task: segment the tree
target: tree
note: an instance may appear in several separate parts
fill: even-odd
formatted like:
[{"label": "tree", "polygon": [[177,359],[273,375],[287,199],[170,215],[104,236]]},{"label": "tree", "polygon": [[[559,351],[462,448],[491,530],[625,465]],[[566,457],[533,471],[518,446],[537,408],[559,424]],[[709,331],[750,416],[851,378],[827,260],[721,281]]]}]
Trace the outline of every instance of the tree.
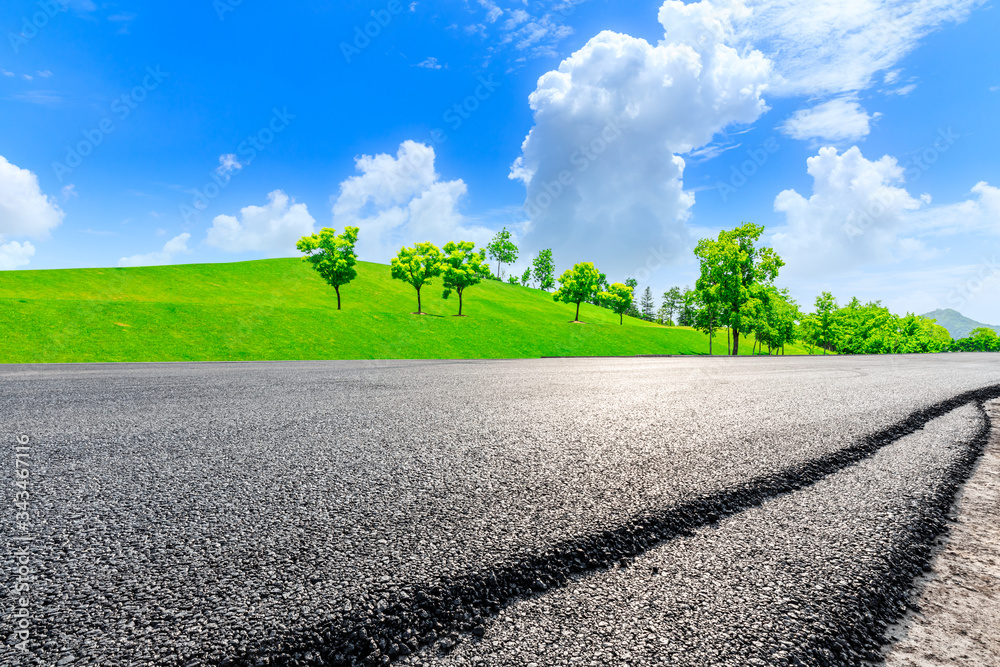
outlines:
[{"label": "tree", "polygon": [[647,286],[644,291],[640,303],[642,316],[644,320],[653,321],[655,314],[655,305],[652,293],[651,288]]},{"label": "tree", "polygon": [[789,342],[794,340],[795,328],[795,322],[801,317],[797,305],[785,289],[780,290],[772,286],[758,287],[757,310],[753,325],[753,330],[762,349],[763,345],[768,345],[769,353],[775,349],[780,350]]},{"label": "tree", "polygon": [[633,294],[633,298],[629,308],[626,312],[629,316],[638,318],[642,316],[636,305],[635,299],[635,295],[638,285],[637,280],[633,278],[629,278],[625,280],[625,285],[632,289]]},{"label": "tree", "polygon": [[620,325],[623,324],[623,315],[633,303],[633,297],[632,288],[622,283],[615,283],[608,286],[607,290],[599,293],[599,298],[601,305],[610,309],[620,316]]},{"label": "tree", "polygon": [[733,230],[720,232],[717,240],[703,239],[698,243],[695,252],[701,263],[701,276],[706,282],[717,286],[717,297],[723,310],[722,316],[733,331],[733,355],[738,355],[740,333],[752,328],[753,315],[758,306],[759,291],[755,287],[771,285],[784,263],[772,248],[757,248],[756,244],[765,228],[748,222]]},{"label": "tree", "polygon": [[952,349],[965,352],[995,352],[1000,351],[1000,338],[994,330],[983,327],[979,327],[970,332],[969,336],[954,342]]},{"label": "tree", "polygon": [[358,239],[359,227],[347,226],[342,235],[337,236],[334,228],[322,228],[319,233],[300,238],[296,245],[297,249],[306,254],[303,260],[310,262],[323,279],[336,290],[337,298],[337,309],[341,311],[341,297],[339,289],[355,278],[357,274],[355,268],[356,262],[355,245]]},{"label": "tree", "polygon": [[555,287],[553,255],[551,249],[546,249],[540,251],[532,262],[533,272],[533,277],[543,291],[547,291]]},{"label": "tree", "polygon": [[422,315],[421,298],[421,289],[424,285],[429,284],[432,278],[441,275],[443,256],[439,248],[429,242],[415,243],[412,248],[403,247],[391,261],[391,277],[411,284],[416,289],[418,302],[418,310],[415,314]]},{"label": "tree", "polygon": [[463,295],[466,288],[479,284],[490,271],[485,265],[485,256],[475,251],[475,244],[471,242],[448,242],[443,248],[444,254],[442,265],[442,273],[446,299],[451,290],[455,291],[459,298],[459,307],[458,316],[462,317]]},{"label": "tree", "polygon": [[686,305],[690,310],[690,318],[691,326],[707,335],[709,339],[709,355],[713,355],[713,346],[714,336],[719,328],[722,309],[717,294],[717,285],[703,284],[685,293]]},{"label": "tree", "polygon": [[501,232],[498,232],[491,242],[487,246],[489,257],[498,262],[498,268],[497,275],[502,279],[503,276],[501,268],[501,264],[512,264],[517,261],[518,253],[518,248],[511,240],[511,233],[504,227]]},{"label": "tree", "polygon": [[832,348],[834,336],[833,333],[833,315],[838,308],[836,300],[830,292],[823,292],[816,298],[815,305],[815,343],[824,348],[824,354]]},{"label": "tree", "polygon": [[674,322],[674,314],[679,311],[683,304],[683,296],[680,288],[675,286],[663,294],[663,304],[661,309],[666,315],[671,324]]},{"label": "tree", "polygon": [[574,322],[579,322],[579,313],[581,303],[595,298],[602,281],[602,274],[596,270],[592,262],[577,263],[573,268],[565,271],[559,279],[560,287],[553,295],[554,301],[577,304]]},{"label": "tree", "polygon": [[531,282],[531,267],[526,268],[521,277],[520,280],[521,285],[525,287],[529,287]]},{"label": "tree", "polygon": [[678,326],[693,326],[695,317],[695,307],[693,302],[689,295],[691,291],[689,287],[685,286],[681,292],[681,300],[679,307],[677,322]]},{"label": "tree", "polygon": [[609,290],[609,285],[606,274],[602,273],[599,273],[593,294],[585,301],[596,306],[601,306],[600,292]]}]

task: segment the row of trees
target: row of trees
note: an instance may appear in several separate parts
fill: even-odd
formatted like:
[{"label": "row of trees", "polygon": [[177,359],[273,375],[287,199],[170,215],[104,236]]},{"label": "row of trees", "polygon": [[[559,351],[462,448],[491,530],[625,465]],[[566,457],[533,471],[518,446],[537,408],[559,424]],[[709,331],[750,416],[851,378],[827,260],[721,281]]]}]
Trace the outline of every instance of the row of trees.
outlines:
[{"label": "row of trees", "polygon": [[[1000,351],[1000,338],[992,329],[976,329],[969,337],[953,342],[948,331],[931,320],[912,314],[898,317],[877,301],[862,304],[856,297],[842,307],[828,291],[816,298],[813,314],[803,314],[788,292],[773,284],[784,262],[772,249],[756,247],[765,228],[747,222],[736,229],[721,231],[716,239],[702,239],[694,250],[701,267],[694,289],[674,287],[664,293],[660,309],[656,311],[651,289],[646,287],[637,305],[635,295],[637,284],[634,279],[613,283],[590,262],[578,263],[558,277],[559,288],[553,293],[554,300],[577,305],[574,322],[578,322],[581,304],[590,303],[614,311],[622,324],[626,315],[671,325],[689,326],[708,334],[710,355],[715,335],[725,327],[727,333],[727,354],[738,355],[741,338],[753,333],[756,350],[782,351],[787,343],[798,340],[813,349],[842,354],[874,354],[961,351]],[[422,289],[437,277],[442,277],[445,299],[453,292],[459,297],[458,316],[463,316],[464,291],[486,279],[500,280],[503,265],[515,262],[519,251],[505,228],[481,251],[471,241],[448,242],[442,249],[428,242],[402,248],[391,263],[391,276],[415,287],[418,305],[417,314],[422,314]],[[338,311],[342,305],[340,289],[356,277],[356,244],[360,229],[346,226],[342,235],[330,228],[300,239],[296,246],[337,294]],[[546,292],[556,286],[552,249],[541,250],[520,278],[510,275],[509,282],[526,286],[534,284]],[[497,275],[491,272],[488,260],[497,261]]]},{"label": "row of trees", "polygon": [[931,320],[912,314],[901,317],[894,314],[878,301],[863,303],[855,297],[844,306],[839,306],[836,299],[827,291],[816,298],[814,313],[801,318],[801,339],[808,345],[843,354],[873,354],[941,352],[951,350],[953,343],[951,336],[947,330]]},{"label": "row of trees", "polygon": [[[442,249],[429,242],[417,243],[410,247],[403,247],[391,261],[391,276],[411,285],[416,291],[418,306],[417,314],[422,314],[422,289],[440,275],[444,286],[443,297],[448,298],[453,291],[459,298],[458,316],[463,316],[464,291],[486,279],[500,279],[503,264],[515,263],[519,250],[511,240],[511,234],[505,228],[494,237],[485,250],[476,250],[475,243],[463,241],[446,243]],[[341,288],[353,280],[357,274],[355,267],[357,260],[355,249],[359,234],[359,227],[347,226],[339,236],[334,228],[323,228],[318,233],[300,238],[296,246],[326,282],[336,290],[338,311],[342,308]],[[539,252],[521,278],[521,282],[526,285],[534,278],[540,288],[546,291],[554,287],[554,264],[551,248]],[[491,273],[487,258],[497,261],[497,276]],[[512,282],[519,282],[512,276]]]},{"label": "row of trees", "polygon": [[992,329],[981,327],[973,330],[968,337],[954,341],[952,345],[952,351],[987,352],[1000,352],[1000,336]]}]

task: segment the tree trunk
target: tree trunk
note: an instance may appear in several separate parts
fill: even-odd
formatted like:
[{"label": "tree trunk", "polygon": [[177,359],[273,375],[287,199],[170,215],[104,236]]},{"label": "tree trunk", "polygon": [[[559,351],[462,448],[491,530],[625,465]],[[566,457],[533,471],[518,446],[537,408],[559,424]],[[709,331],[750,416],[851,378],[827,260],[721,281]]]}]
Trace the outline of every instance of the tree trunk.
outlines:
[{"label": "tree trunk", "polygon": [[577,304],[575,321],[579,321],[579,313],[581,302],[578,301]]},{"label": "tree trunk", "polygon": [[459,303],[460,305],[458,315],[462,317],[462,303],[463,305],[462,296],[463,291],[464,290],[460,289],[455,290],[457,291],[459,299]]},{"label": "tree trunk", "polygon": [[732,356],[738,356],[739,348],[739,337],[740,333],[738,328],[733,328],[733,345]]},{"label": "tree trunk", "polygon": [[623,325],[623,313],[620,313],[620,325]]},{"label": "tree trunk", "polygon": [[709,355],[712,356],[713,354],[713,333],[709,327]]},{"label": "tree trunk", "polygon": [[335,290],[337,295],[338,307],[338,311],[341,310],[341,297],[339,291],[339,286],[335,286]]},{"label": "tree trunk", "polygon": [[418,288],[416,288],[418,300],[418,309],[417,314],[422,314],[421,297],[420,290],[419,286]]},{"label": "tree trunk", "polygon": [[731,327],[727,326],[727,355],[731,356],[732,354],[731,331]]}]

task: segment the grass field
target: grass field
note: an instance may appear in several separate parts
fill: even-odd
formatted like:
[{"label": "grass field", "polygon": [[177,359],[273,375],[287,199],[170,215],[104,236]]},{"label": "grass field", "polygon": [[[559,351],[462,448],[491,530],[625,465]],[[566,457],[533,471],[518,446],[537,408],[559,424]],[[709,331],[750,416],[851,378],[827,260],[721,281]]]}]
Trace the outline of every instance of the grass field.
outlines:
[{"label": "grass field", "polygon": [[[359,262],[357,279],[341,290],[345,309],[337,312],[335,294],[306,263],[294,258],[232,263],[132,268],[12,271],[0,272],[0,324],[5,332],[0,343],[0,363],[143,361],[450,358],[528,358],[546,356],[669,354],[708,354],[708,337],[689,328],[665,327],[626,317],[623,327],[612,312],[585,304],[580,311],[585,324],[573,324],[574,306],[555,303],[550,293],[489,281],[466,291],[463,317],[457,317],[457,296],[444,300],[439,279],[423,290],[424,317],[411,314],[417,308],[414,289],[390,278],[388,266]],[[726,353],[726,332],[715,338],[715,354]],[[787,354],[806,354],[805,348],[788,346]],[[740,343],[749,354],[752,338]]]}]

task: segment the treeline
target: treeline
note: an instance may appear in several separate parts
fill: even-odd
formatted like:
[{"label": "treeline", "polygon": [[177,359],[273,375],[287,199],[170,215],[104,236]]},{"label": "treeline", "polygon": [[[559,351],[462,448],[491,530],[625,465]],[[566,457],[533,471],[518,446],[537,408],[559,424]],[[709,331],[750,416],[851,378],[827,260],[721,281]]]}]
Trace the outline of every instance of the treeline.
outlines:
[{"label": "treeline", "polygon": [[[553,295],[554,300],[576,305],[575,322],[579,322],[580,305],[588,303],[611,310],[622,318],[629,316],[669,326],[689,326],[709,335],[709,354],[713,354],[714,337],[725,329],[727,354],[738,355],[741,339],[753,334],[753,353],[782,354],[787,343],[802,342],[813,352],[845,354],[887,354],[962,351],[1000,351],[1000,338],[992,329],[975,329],[969,337],[955,342],[945,328],[915,313],[897,317],[878,301],[865,303],[855,298],[842,307],[828,291],[815,298],[814,313],[804,314],[787,290],[774,285],[784,261],[770,248],[757,246],[765,228],[746,222],[735,229],[721,231],[716,239],[701,239],[694,251],[701,267],[694,288],[673,287],[664,293],[658,310],[649,286],[636,301],[637,280],[630,278],[623,283],[613,283],[590,262],[579,262],[555,279],[552,249],[541,250],[521,275],[508,275],[507,282],[549,291],[559,284]],[[503,280],[503,266],[517,262],[519,250],[504,227],[484,249],[476,250],[474,242],[449,242],[441,248],[428,242],[402,248],[391,263],[391,276],[415,287],[418,314],[422,314],[421,290],[440,276],[446,299],[454,292],[458,297],[458,315],[462,317],[464,291],[484,280]],[[348,226],[340,236],[330,227],[299,240],[297,246],[335,291],[341,308],[340,288],[356,277],[354,248],[360,230]],[[491,271],[490,262],[496,262],[496,272]]]},{"label": "treeline", "polygon": [[841,354],[883,354],[947,352],[953,349],[953,341],[948,331],[933,321],[914,314],[896,316],[878,301],[866,303],[854,298],[844,306],[839,306],[836,299],[828,292],[823,292],[816,300],[814,313],[804,317],[801,322],[802,341],[810,345]]}]

